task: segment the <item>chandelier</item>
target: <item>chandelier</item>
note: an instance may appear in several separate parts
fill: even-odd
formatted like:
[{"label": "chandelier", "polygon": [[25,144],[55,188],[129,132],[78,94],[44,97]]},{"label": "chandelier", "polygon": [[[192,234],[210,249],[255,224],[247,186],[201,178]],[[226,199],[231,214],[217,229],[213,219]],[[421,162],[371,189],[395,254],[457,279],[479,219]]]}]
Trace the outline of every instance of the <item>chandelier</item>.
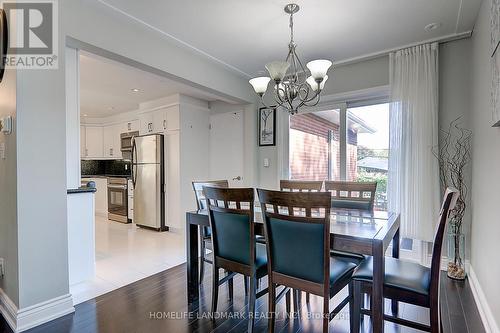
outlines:
[{"label": "chandelier", "polygon": [[290,15],[290,41],[288,46],[289,50],[285,61],[274,61],[265,65],[270,77],[265,76],[253,78],[249,81],[256,93],[260,97],[262,104],[267,107],[264,101],[264,96],[267,90],[269,81],[274,80],[274,98],[277,105],[283,107],[292,115],[297,113],[299,108],[303,106],[312,106],[317,105],[320,99],[320,95],[328,78],[327,72],[333,63],[328,60],[314,60],[307,63],[308,72],[304,67],[296,52],[297,45],[294,41],[293,20],[293,15],[299,11],[299,6],[296,4],[289,4],[285,6],[284,11]]}]

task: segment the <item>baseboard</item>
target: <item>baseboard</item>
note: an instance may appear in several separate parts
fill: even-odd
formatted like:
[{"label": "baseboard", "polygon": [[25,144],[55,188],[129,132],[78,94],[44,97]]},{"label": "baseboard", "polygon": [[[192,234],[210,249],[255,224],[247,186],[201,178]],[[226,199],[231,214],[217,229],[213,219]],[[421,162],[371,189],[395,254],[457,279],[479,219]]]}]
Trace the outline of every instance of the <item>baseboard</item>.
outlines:
[{"label": "baseboard", "polygon": [[59,297],[24,308],[20,309],[16,306],[4,291],[0,288],[0,311],[11,328],[16,333],[24,331],[55,319],[74,312],[73,301],[71,295],[67,294]]},{"label": "baseboard", "polygon": [[486,333],[500,333],[499,327],[488,304],[487,300],[475,273],[472,266],[469,266],[469,282],[480,316],[482,321],[485,328]]}]

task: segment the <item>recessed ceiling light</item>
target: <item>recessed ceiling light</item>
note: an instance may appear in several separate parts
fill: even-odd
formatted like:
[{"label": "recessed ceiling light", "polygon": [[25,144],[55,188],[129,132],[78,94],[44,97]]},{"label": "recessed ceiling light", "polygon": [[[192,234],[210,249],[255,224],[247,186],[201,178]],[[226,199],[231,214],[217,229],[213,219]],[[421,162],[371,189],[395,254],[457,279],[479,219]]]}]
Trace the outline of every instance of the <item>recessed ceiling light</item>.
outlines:
[{"label": "recessed ceiling light", "polygon": [[431,23],[427,25],[424,28],[425,31],[429,32],[437,29],[441,27],[441,23]]},{"label": "recessed ceiling light", "polygon": [[137,88],[132,88],[131,91],[134,92],[138,92],[141,91]]},{"label": "recessed ceiling light", "polygon": [[89,116],[87,114],[83,114],[84,118],[85,117]]}]

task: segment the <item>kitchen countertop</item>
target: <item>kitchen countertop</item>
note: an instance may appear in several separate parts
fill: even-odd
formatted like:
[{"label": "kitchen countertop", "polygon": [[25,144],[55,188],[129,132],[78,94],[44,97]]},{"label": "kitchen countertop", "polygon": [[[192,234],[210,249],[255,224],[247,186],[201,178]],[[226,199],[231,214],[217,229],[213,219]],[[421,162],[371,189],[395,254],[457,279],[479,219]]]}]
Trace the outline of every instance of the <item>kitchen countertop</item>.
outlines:
[{"label": "kitchen countertop", "polygon": [[131,175],[82,175],[81,177],[82,179],[93,178],[131,178]]}]

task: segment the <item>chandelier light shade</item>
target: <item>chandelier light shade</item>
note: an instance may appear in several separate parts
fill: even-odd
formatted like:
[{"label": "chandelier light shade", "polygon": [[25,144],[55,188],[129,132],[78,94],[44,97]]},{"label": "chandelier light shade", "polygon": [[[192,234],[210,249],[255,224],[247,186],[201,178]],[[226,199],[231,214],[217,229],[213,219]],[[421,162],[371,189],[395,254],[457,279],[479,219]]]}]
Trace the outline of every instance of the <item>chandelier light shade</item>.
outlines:
[{"label": "chandelier light shade", "polygon": [[311,76],[316,80],[321,80],[326,76],[328,69],[332,66],[332,62],[328,60],[314,60],[307,63],[307,67],[310,71],[311,72]]},{"label": "chandelier light shade", "polygon": [[328,78],[327,72],[331,67],[333,63],[329,60],[314,60],[307,63],[307,70],[303,65],[296,52],[297,45],[294,41],[293,19],[293,15],[299,11],[299,6],[295,4],[288,4],[284,9],[286,13],[290,15],[290,38],[288,55],[284,61],[274,61],[265,65],[270,77],[258,77],[254,78],[249,81],[255,92],[260,98],[262,103],[267,106],[264,100],[264,96],[267,90],[268,85],[271,80],[274,82],[274,96],[275,104],[286,109],[291,114],[296,114],[301,106],[312,106],[317,105],[320,99],[320,95]]},{"label": "chandelier light shade", "polygon": [[250,80],[249,82],[252,86],[257,94],[260,95],[264,95],[265,91],[266,92],[269,82],[271,79],[268,77],[258,77]]}]

